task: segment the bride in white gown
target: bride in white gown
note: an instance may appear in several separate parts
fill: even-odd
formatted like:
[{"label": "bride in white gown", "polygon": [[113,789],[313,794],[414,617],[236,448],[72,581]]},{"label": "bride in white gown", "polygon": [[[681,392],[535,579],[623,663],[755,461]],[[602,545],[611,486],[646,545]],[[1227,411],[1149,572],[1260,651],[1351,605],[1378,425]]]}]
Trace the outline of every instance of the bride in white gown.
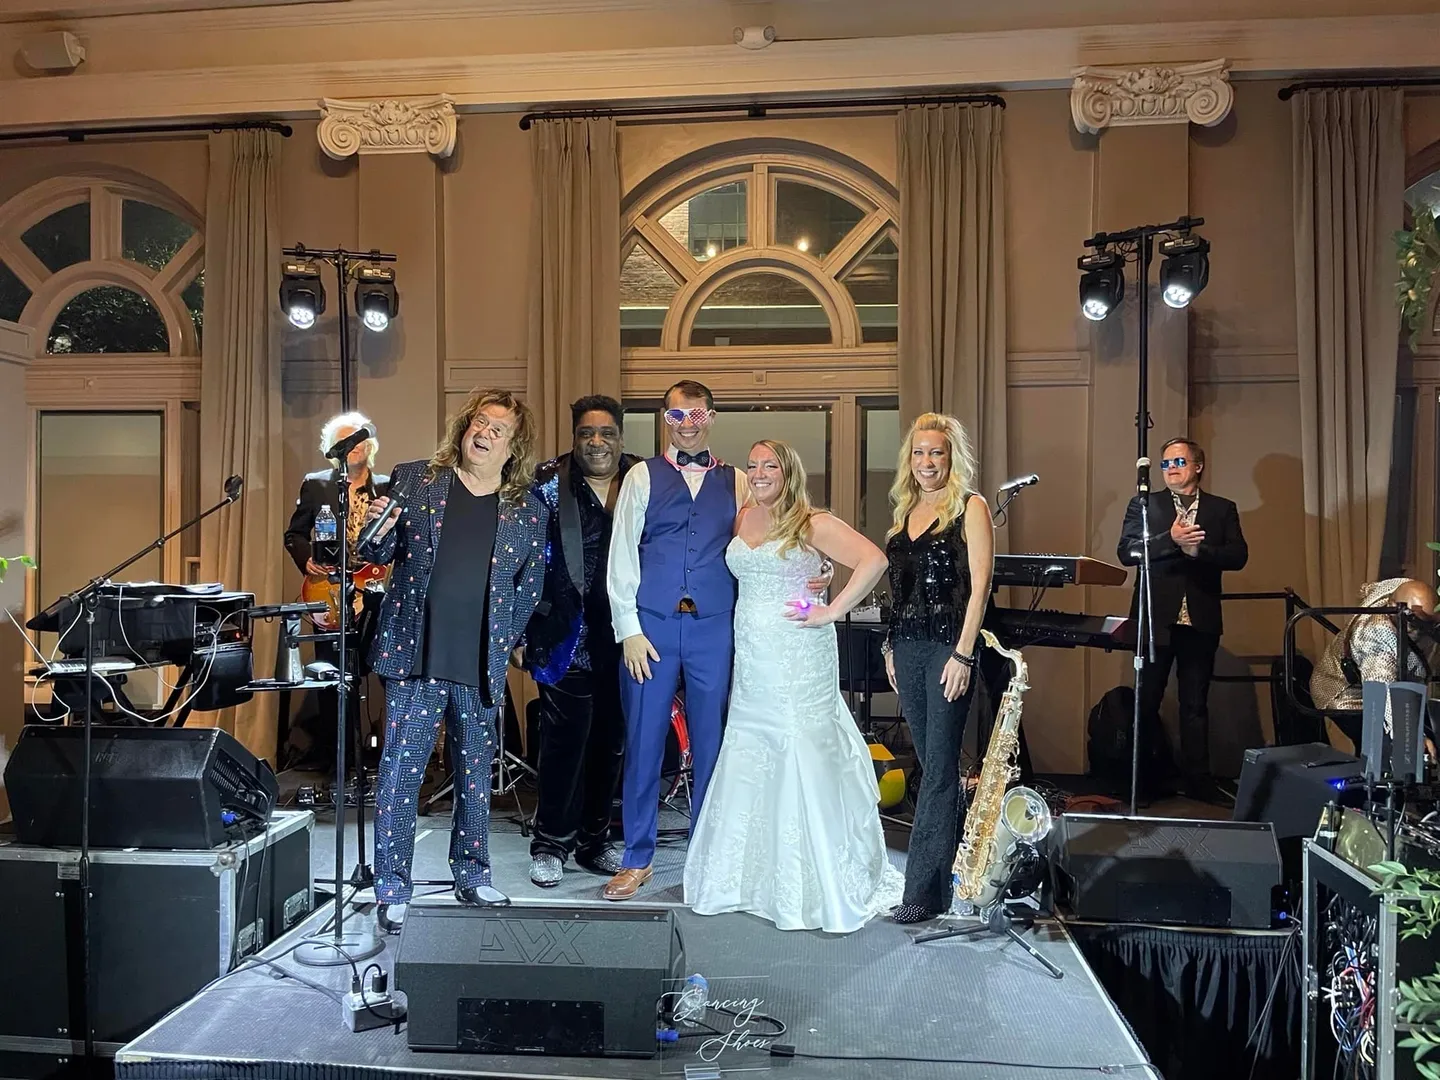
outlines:
[{"label": "bride in white gown", "polygon": [[[728,716],[719,758],[690,842],[684,877],[685,902],[699,914],[746,911],[770,920],[781,929],[815,929],[847,933],[900,903],[904,877],[890,865],[878,809],[878,788],[868,748],[844,702],[839,685],[836,622],[871,590],[888,566],[883,551],[837,518],[810,506],[802,462],[790,445],[767,439],[752,446],[746,471],[754,498],[741,512],[725,559],[740,585],[734,615],[734,667]],[[828,606],[815,602],[805,584],[818,573],[822,554],[855,571],[845,588]]]}]

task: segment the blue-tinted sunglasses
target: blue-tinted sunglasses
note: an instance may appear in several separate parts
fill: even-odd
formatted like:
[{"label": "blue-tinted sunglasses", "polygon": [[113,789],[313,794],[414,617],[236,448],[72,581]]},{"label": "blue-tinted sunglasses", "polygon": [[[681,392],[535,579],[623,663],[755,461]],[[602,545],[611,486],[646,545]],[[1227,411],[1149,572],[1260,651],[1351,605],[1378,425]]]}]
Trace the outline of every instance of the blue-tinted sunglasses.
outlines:
[{"label": "blue-tinted sunglasses", "polygon": [[1181,456],[1172,458],[1163,458],[1160,463],[1162,470],[1167,470],[1171,468],[1184,468],[1188,463],[1188,458]]}]

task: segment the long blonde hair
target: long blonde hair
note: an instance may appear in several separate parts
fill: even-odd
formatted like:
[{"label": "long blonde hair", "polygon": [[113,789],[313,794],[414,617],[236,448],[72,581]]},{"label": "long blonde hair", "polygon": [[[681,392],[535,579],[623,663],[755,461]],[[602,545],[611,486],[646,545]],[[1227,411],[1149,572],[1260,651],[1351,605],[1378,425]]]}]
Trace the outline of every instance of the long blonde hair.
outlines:
[{"label": "long blonde hair", "polygon": [[944,433],[948,448],[948,471],[943,495],[939,503],[936,531],[942,531],[961,515],[970,495],[976,493],[978,468],[968,435],[959,420],[946,414],[926,413],[916,418],[903,439],[898,458],[895,477],[889,496],[893,511],[893,522],[886,539],[904,529],[909,515],[920,501],[921,490],[912,470],[911,456],[916,433],[923,431],[935,431]]},{"label": "long blonde hair", "polygon": [[780,493],[775,502],[769,509],[770,525],[764,541],[781,540],[779,552],[782,556],[792,549],[809,549],[808,536],[810,519],[817,512],[808,495],[806,473],[799,455],[791,445],[781,440],[764,439],[756,442],[750,447],[764,446],[772,452],[780,463],[783,481]]},{"label": "long blonde hair", "polygon": [[532,410],[509,390],[483,389],[473,390],[463,407],[448,419],[446,433],[429,462],[425,477],[427,482],[433,481],[441,468],[455,468],[463,460],[462,441],[477,414],[487,406],[498,405],[515,414],[516,424],[510,443],[510,457],[502,468],[500,494],[501,502],[521,506],[534,479],[536,462],[535,451],[537,427]]}]

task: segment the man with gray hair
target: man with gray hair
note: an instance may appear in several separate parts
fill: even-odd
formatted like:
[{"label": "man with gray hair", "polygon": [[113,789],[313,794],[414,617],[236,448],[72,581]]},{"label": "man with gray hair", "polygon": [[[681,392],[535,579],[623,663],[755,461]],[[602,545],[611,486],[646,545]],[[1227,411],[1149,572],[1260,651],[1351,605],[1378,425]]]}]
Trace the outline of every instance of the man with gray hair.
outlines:
[{"label": "man with gray hair", "polygon": [[[332,461],[331,467],[310,473],[304,478],[290,522],[284,534],[284,546],[301,573],[312,583],[324,582],[337,568],[328,564],[326,554],[313,551],[312,532],[321,507],[329,507],[338,520],[338,461]],[[283,750],[280,768],[334,769],[337,722],[335,694],[327,692],[316,695],[316,712],[303,712],[292,721],[287,747]],[[389,493],[390,477],[373,471],[379,446],[377,437],[360,442],[347,456],[349,488],[348,546],[352,570],[359,566],[357,542],[369,503]],[[363,414],[353,411],[332,416],[322,428],[319,441],[320,454],[372,422]],[[339,657],[333,645],[317,642],[314,659],[337,663]]]}]

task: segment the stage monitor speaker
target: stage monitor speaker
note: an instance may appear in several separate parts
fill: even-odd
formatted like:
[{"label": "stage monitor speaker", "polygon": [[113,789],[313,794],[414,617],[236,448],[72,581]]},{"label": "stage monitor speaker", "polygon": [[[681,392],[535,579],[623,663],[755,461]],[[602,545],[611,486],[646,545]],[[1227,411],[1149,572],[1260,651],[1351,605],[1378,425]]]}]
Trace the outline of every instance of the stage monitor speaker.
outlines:
[{"label": "stage monitor speaker", "polygon": [[1281,878],[1279,853],[1271,824],[1074,814],[1059,818],[1057,886],[1076,919],[1106,922],[1173,924],[1226,928],[1271,929],[1275,924]]},{"label": "stage monitor speaker", "polygon": [[1276,840],[1313,836],[1324,806],[1331,801],[1357,807],[1363,799],[1365,783],[1363,763],[1356,757],[1319,742],[1288,746],[1253,748],[1246,751],[1232,817],[1236,821],[1272,823]]},{"label": "stage monitor speaker", "polygon": [[394,971],[394,985],[408,996],[408,1046],[413,1050],[503,1054],[651,1057],[656,1053],[657,1004],[683,975],[683,949],[672,909],[625,905],[613,907],[550,905],[475,909],[446,902],[411,904],[402,930]]},{"label": "stage monitor speaker", "polygon": [[[256,758],[228,733],[214,728],[92,727],[91,736],[90,844],[98,848],[206,850],[224,844],[268,822],[278,797],[276,778],[267,763]],[[18,842],[43,847],[80,847],[84,727],[29,725],[23,729],[4,774]]]}]

